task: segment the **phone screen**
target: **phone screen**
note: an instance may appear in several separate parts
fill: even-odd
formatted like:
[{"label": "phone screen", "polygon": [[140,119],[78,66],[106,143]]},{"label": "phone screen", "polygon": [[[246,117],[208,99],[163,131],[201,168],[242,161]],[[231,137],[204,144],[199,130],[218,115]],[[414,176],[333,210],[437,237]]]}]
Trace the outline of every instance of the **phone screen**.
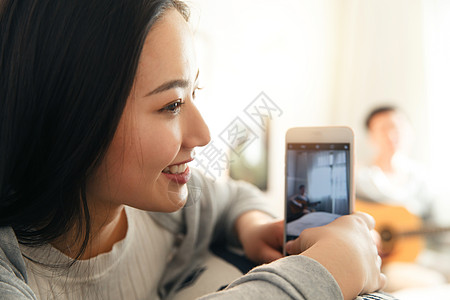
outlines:
[{"label": "phone screen", "polygon": [[350,143],[288,143],[286,151],[286,178],[285,237],[286,241],[297,238],[304,229],[312,227],[326,225],[338,217],[350,213],[350,158]]}]

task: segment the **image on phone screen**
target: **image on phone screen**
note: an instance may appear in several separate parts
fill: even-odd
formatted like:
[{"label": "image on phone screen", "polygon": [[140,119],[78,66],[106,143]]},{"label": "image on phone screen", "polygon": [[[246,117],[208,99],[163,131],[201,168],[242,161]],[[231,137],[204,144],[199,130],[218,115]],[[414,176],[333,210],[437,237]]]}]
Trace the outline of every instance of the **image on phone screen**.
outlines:
[{"label": "image on phone screen", "polygon": [[339,216],[351,213],[350,212],[350,144],[346,143],[288,143],[286,151],[286,182],[285,233],[286,241],[297,238],[304,229],[328,224]]}]

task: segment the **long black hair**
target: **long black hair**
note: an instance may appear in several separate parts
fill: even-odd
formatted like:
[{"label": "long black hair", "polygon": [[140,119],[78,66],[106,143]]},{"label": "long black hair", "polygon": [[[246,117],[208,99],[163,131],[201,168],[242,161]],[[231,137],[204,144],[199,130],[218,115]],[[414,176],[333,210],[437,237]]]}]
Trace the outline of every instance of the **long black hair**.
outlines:
[{"label": "long black hair", "polygon": [[169,8],[175,8],[188,20],[188,11],[184,3],[173,0],[2,0],[0,4],[0,219],[0,226],[12,226],[20,243],[30,245],[40,245],[56,240],[74,226],[80,226],[80,237],[83,245],[77,258],[81,257],[89,239],[90,220],[85,193],[85,180],[102,159],[113,137],[133,83],[145,38],[154,22]]}]

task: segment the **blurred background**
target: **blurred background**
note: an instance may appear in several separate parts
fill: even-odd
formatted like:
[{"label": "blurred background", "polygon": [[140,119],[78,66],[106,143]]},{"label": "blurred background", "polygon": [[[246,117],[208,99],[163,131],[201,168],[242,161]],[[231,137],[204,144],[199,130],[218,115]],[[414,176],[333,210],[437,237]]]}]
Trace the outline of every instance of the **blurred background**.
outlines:
[{"label": "blurred background", "polygon": [[[356,167],[369,164],[374,154],[364,123],[367,115],[372,109],[381,105],[394,105],[406,114],[413,128],[414,138],[408,156],[421,165],[421,172],[433,194],[433,223],[450,229],[450,199],[448,191],[450,164],[449,120],[450,97],[450,1],[445,0],[231,0],[187,0],[192,10],[191,23],[195,34],[202,90],[198,94],[197,104],[211,130],[212,143],[197,152],[205,172],[215,179],[229,175],[235,178],[244,178],[253,182],[266,192],[277,215],[283,217],[284,185],[285,133],[289,127],[341,125],[350,126],[356,133]],[[435,293],[406,290],[401,299],[415,299],[412,294],[422,298],[449,296],[450,286],[441,284],[450,280],[450,234],[446,238],[439,235],[440,246],[430,252],[423,251],[416,264],[406,264],[396,268],[386,268],[397,265],[384,264],[394,291],[412,287],[433,286]],[[392,215],[391,219],[400,221],[400,216]],[[436,286],[445,287],[441,291]]]},{"label": "blurred background", "polygon": [[[447,189],[449,162],[448,118],[450,89],[450,0],[285,0],[276,1],[262,0],[187,0],[192,10],[191,22],[197,41],[197,54],[201,72],[201,84],[204,89],[198,93],[198,105],[210,127],[215,147],[229,153],[229,157],[240,157],[219,137],[236,117],[252,129],[262,150],[254,143],[240,153],[257,162],[267,157],[267,193],[273,201],[274,208],[281,216],[284,196],[284,135],[289,126],[348,125],[356,132],[356,159],[359,164],[366,163],[372,154],[363,121],[370,109],[383,104],[392,104],[401,108],[411,120],[415,134],[411,156],[422,163],[429,175],[430,183],[438,196],[441,207],[450,207]],[[244,111],[263,92],[282,112],[272,115],[267,130],[260,130]],[[439,222],[450,224],[446,208]],[[237,166],[235,158],[226,168]],[[227,172],[216,172],[221,176]]]}]

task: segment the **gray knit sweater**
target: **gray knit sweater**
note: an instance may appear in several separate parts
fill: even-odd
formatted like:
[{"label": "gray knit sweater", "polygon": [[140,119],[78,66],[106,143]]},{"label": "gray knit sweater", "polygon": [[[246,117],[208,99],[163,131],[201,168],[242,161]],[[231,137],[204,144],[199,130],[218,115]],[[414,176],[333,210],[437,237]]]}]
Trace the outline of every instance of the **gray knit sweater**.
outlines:
[{"label": "gray knit sweater", "polygon": [[[167,266],[159,288],[159,293],[162,299],[170,299],[187,279],[191,275],[202,266],[206,254],[211,243],[219,239],[226,239],[227,244],[238,244],[233,228],[236,218],[244,212],[255,209],[267,211],[266,205],[260,192],[255,188],[247,183],[234,181],[218,182],[213,182],[204,177],[200,172],[194,170],[192,178],[188,184],[189,192],[189,198],[187,203],[180,213],[169,214],[165,213],[149,213],[157,222],[175,234],[177,242],[177,251]],[[229,285],[225,290],[202,297],[202,299],[335,299],[342,299],[342,295],[338,285],[329,272],[317,262],[304,256],[291,256],[256,268]],[[37,299],[27,283],[27,275],[24,260],[12,228],[4,227],[0,229],[0,299]]]}]

